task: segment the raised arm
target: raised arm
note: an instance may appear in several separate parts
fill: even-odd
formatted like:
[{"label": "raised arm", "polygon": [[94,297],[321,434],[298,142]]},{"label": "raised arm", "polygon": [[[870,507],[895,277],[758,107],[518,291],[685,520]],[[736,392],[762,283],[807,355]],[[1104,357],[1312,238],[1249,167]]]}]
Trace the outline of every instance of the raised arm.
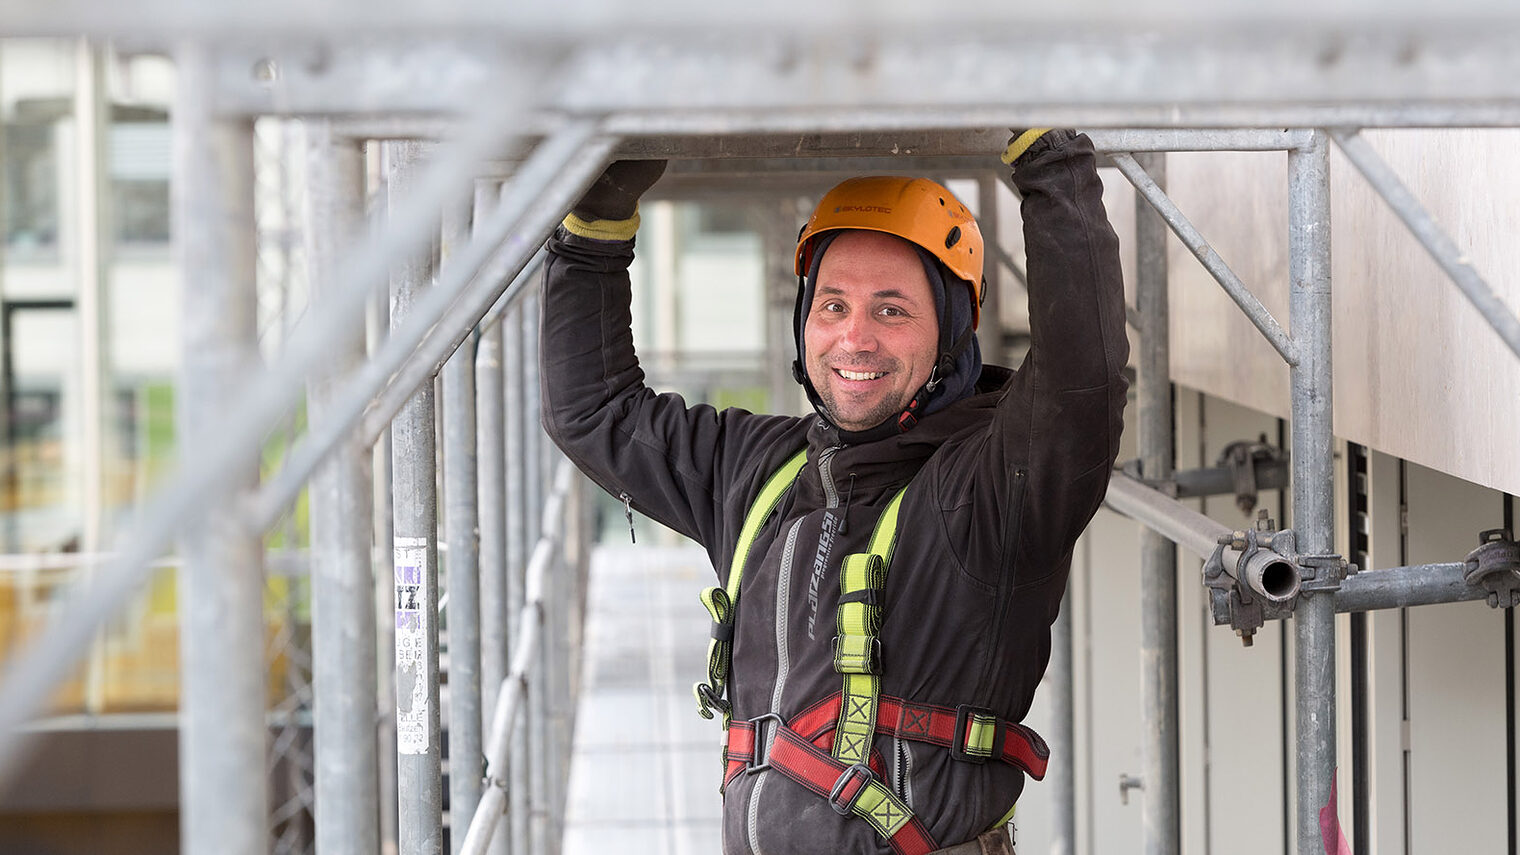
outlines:
[{"label": "raised arm", "polygon": [[1101,502],[1118,448],[1127,386],[1123,373],[1128,353],[1118,240],[1107,219],[1092,141],[1072,131],[1056,130],[1044,134],[1012,161],[1014,183],[1023,197],[1021,208],[1026,249],[1032,346],[1002,407],[1002,417],[1028,423],[1002,426],[1005,439],[1017,444],[1013,451],[1027,461],[1028,494],[1024,501],[1020,552],[1025,573],[1019,573],[1018,583],[1032,582],[1064,560],[1072,545]]},{"label": "raised arm", "polygon": [[[541,362],[543,421],[547,433],[575,464],[613,495],[627,495],[641,512],[700,542],[710,543],[720,526],[717,490],[731,481],[728,461],[743,461],[745,446],[763,447],[766,435],[781,430],[785,421],[700,406],[689,408],[677,394],[657,394],[646,386],[632,340],[628,267],[633,257],[637,199],[659,176],[664,164],[621,162],[610,167],[549,241],[542,306]],[[732,421],[746,421],[743,431],[730,430]]]},{"label": "raised arm", "polygon": [[[1123,374],[1128,352],[1117,238],[1107,220],[1091,141],[1073,131],[1055,130],[1033,140],[1017,133],[1005,159],[1012,161],[1014,182],[1022,197],[1032,346],[996,406],[989,432],[957,453],[974,457],[974,465],[946,467],[941,493],[946,502],[972,504],[977,510],[965,531],[947,531],[951,544],[964,544],[963,567],[1001,590],[1021,590],[1025,604],[1044,603],[1037,611],[1052,619],[1064,585],[1071,547],[1100,504],[1118,446],[1127,384]],[[947,514],[947,521],[968,518]]]}]

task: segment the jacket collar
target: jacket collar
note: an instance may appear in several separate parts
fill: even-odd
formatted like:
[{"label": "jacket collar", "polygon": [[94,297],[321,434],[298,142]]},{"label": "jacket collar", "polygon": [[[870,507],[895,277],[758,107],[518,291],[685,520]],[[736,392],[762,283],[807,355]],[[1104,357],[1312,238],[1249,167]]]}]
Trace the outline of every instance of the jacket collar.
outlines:
[{"label": "jacket collar", "polygon": [[1000,366],[984,365],[973,394],[921,419],[913,429],[866,442],[852,444],[841,439],[839,430],[820,417],[812,416],[807,436],[810,465],[803,470],[802,483],[814,500],[822,503],[823,490],[818,462],[826,453],[831,455],[829,466],[837,490],[844,490],[851,474],[855,476],[852,489],[867,496],[883,489],[900,487],[912,479],[928,459],[944,445],[973,433],[989,424],[1004,391],[1011,381],[1014,372]]}]

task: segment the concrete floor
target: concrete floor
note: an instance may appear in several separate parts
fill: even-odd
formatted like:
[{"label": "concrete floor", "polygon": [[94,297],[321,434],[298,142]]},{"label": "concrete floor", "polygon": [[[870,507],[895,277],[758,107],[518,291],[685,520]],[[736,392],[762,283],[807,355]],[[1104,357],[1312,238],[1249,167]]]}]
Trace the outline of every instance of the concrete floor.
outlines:
[{"label": "concrete floor", "polygon": [[715,578],[705,553],[695,546],[599,546],[593,555],[588,603],[585,678],[578,712],[563,855],[585,855],[604,852],[709,855],[720,850],[720,726],[698,716],[690,685],[704,677],[709,619],[697,597]]}]

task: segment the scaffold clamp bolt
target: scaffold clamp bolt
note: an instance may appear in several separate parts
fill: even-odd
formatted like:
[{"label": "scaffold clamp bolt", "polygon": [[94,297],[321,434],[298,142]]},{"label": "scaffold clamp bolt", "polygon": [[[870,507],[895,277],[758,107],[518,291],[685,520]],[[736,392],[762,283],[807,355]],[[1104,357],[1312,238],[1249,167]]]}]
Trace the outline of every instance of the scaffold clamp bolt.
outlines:
[{"label": "scaffold clamp bolt", "polygon": [[1488,589],[1488,604],[1494,608],[1513,608],[1520,604],[1520,543],[1515,542],[1510,531],[1502,528],[1486,530],[1479,534],[1480,545],[1466,556],[1464,578],[1469,585]]}]

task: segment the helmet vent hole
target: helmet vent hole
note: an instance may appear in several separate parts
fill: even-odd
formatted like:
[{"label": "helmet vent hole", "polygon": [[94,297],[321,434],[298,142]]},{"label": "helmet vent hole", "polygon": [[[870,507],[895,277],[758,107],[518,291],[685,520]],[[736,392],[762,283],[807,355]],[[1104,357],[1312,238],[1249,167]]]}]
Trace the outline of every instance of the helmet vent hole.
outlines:
[{"label": "helmet vent hole", "polygon": [[961,231],[959,226],[954,226],[949,232],[945,240],[945,247],[948,249],[952,247],[958,242],[961,237]]},{"label": "helmet vent hole", "polygon": [[944,198],[942,197],[938,199],[939,203],[942,207],[946,206],[946,202]]}]

